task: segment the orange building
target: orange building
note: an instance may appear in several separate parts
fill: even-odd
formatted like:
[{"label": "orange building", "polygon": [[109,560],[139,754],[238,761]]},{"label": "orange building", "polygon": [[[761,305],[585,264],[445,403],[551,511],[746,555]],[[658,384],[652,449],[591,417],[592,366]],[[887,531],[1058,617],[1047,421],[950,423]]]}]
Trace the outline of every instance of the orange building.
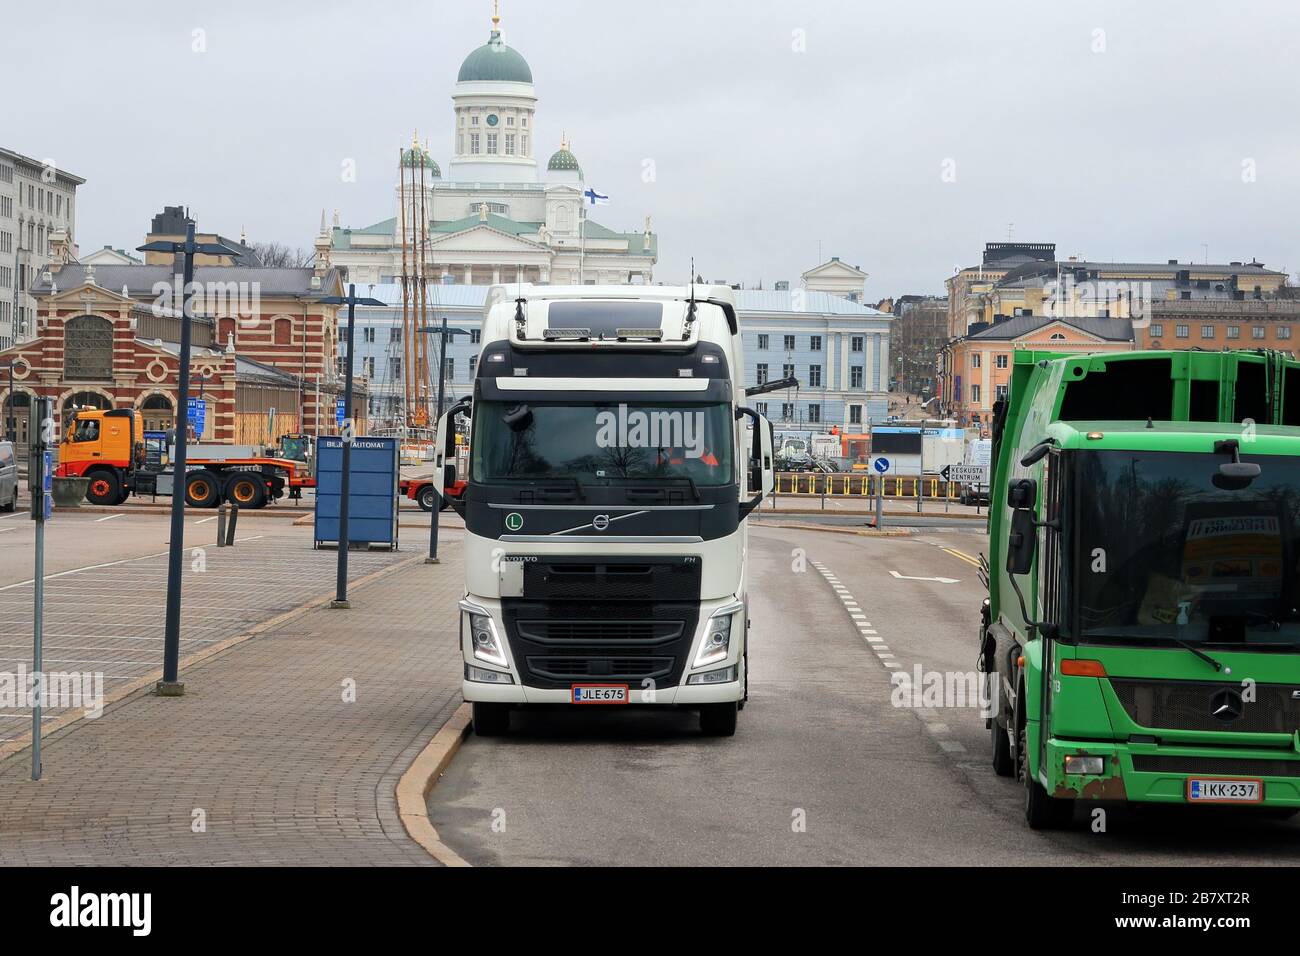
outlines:
[{"label": "orange building", "polygon": [[1006,396],[1014,352],[1020,350],[1046,350],[1077,353],[1126,351],[1134,349],[1134,332],[1129,319],[1082,317],[1060,318],[1028,315],[1008,318],[949,344],[940,355],[940,389],[943,417],[953,418],[962,426],[981,426],[990,421],[994,402]]},{"label": "orange building", "polygon": [[1172,301],[1155,303],[1148,323],[1134,323],[1138,347],[1144,349],[1180,349],[1199,348],[1209,350],[1267,348],[1292,352],[1296,347],[1300,315],[1300,299],[1260,299],[1240,301]]}]

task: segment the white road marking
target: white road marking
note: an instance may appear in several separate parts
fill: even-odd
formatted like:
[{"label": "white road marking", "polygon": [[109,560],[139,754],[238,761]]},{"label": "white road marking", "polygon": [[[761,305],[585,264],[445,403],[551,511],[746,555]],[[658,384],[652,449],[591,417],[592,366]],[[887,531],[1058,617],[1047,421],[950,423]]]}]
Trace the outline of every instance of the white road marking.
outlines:
[{"label": "white road marking", "polygon": [[220,516],[211,516],[213,517],[204,518],[199,520],[194,523],[201,524],[216,520]]},{"label": "white road marking", "polygon": [[94,519],[94,523],[100,523],[120,518],[125,516],[125,513],[115,513],[117,514],[112,514],[102,517]]},{"label": "white road marking", "polygon": [[905,580],[935,582],[945,584],[950,584],[959,583],[960,579],[953,579],[945,577],[923,577],[903,575],[894,570],[890,570],[890,574],[896,579]]}]

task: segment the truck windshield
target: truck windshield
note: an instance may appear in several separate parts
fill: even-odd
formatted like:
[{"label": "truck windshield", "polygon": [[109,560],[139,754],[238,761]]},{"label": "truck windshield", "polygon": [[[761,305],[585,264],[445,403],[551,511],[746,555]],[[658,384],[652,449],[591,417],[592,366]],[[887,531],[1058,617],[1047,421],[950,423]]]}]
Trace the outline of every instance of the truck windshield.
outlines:
[{"label": "truck windshield", "polygon": [[483,402],[475,403],[472,443],[472,475],[475,482],[532,481],[561,477],[587,485],[660,480],[687,479],[699,486],[718,486],[734,483],[732,451],[733,418],[730,407],[724,404],[537,403]]},{"label": "truck windshield", "polygon": [[1293,647],[1300,641],[1300,581],[1297,577],[1296,528],[1300,513],[1300,459],[1274,456],[1248,456],[1261,467],[1261,474],[1248,482],[1225,480],[1218,469],[1228,455],[1134,451],[1079,452],[1075,474],[1077,509],[1077,633],[1082,641],[1113,643],[1180,640],[1190,643]]}]

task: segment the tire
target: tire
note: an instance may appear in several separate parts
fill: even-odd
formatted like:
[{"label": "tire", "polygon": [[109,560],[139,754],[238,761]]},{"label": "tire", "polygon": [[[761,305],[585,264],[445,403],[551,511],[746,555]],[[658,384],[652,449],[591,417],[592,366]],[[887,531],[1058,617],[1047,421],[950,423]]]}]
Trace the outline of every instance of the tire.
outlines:
[{"label": "tire", "polygon": [[1062,829],[1069,826],[1073,819],[1074,801],[1057,799],[1050,796],[1038,781],[1030,778],[1028,771],[1027,736],[1026,725],[1023,720],[1018,720],[1017,773],[1024,786],[1024,808],[1026,822],[1031,829],[1038,831]]},{"label": "tire", "polygon": [[228,482],[226,494],[227,500],[242,509],[258,509],[266,506],[267,496],[264,480],[260,475],[249,474],[247,475],[237,475]]},{"label": "tire", "polygon": [[1010,778],[1016,776],[1017,770],[1016,762],[1013,754],[1008,732],[999,722],[999,718],[995,715],[991,720],[992,766],[998,776]]},{"label": "tire", "polygon": [[218,479],[214,474],[206,471],[197,471],[186,476],[185,482],[185,500],[188,506],[199,508],[209,508],[217,506],[220,497],[220,487]]},{"label": "tire", "polygon": [[702,705],[700,709],[700,724],[703,735],[715,737],[719,736],[728,737],[734,735],[737,727],[738,709],[738,702],[727,702]]},{"label": "tire", "polygon": [[9,502],[4,505],[0,505],[0,511],[11,513],[16,511],[17,507],[18,492],[15,484],[15,489]]},{"label": "tire", "polygon": [[472,724],[475,735],[482,737],[493,737],[502,736],[508,733],[510,721],[510,706],[506,704],[485,702],[472,702]]},{"label": "tire", "polygon": [[446,497],[440,497],[439,512],[447,510],[450,506],[450,499]]},{"label": "tire", "polygon": [[119,504],[122,491],[120,478],[115,472],[104,470],[97,470],[88,474],[90,480],[87,488],[86,497],[89,502],[96,505],[113,506]]},{"label": "tire", "polygon": [[421,488],[417,495],[417,501],[422,511],[431,513],[434,508],[434,501],[438,497],[432,485]]}]

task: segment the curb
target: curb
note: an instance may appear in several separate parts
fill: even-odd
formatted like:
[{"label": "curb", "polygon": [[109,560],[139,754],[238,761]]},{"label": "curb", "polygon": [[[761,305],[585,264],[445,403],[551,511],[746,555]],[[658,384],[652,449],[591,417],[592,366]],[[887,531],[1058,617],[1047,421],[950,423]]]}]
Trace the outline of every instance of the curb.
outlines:
[{"label": "curb", "polygon": [[828,525],[787,522],[776,522],[764,520],[758,523],[755,527],[804,530],[869,537],[905,537],[915,535],[918,531],[910,529],[890,530],[858,529]]},{"label": "curb", "polygon": [[422,847],[438,862],[449,867],[471,867],[470,863],[442,842],[428,815],[427,798],[459,749],[471,726],[471,709],[469,703],[462,703],[437,732],[400,778],[396,786],[398,812],[408,836]]},{"label": "curb", "polygon": [[[244,632],[197,651],[181,659],[178,668],[190,667],[319,607],[326,606],[333,600],[335,594],[331,593],[307,602],[264,621]],[[144,691],[161,679],[163,671],[160,667],[105,695],[102,706],[106,708]],[[424,555],[419,555],[378,570],[349,583],[350,589],[364,586],[385,575],[424,560]],[[42,725],[42,739],[83,719],[84,711],[70,711]],[[30,747],[31,735],[29,730],[23,735],[0,745],[0,763]]]}]

